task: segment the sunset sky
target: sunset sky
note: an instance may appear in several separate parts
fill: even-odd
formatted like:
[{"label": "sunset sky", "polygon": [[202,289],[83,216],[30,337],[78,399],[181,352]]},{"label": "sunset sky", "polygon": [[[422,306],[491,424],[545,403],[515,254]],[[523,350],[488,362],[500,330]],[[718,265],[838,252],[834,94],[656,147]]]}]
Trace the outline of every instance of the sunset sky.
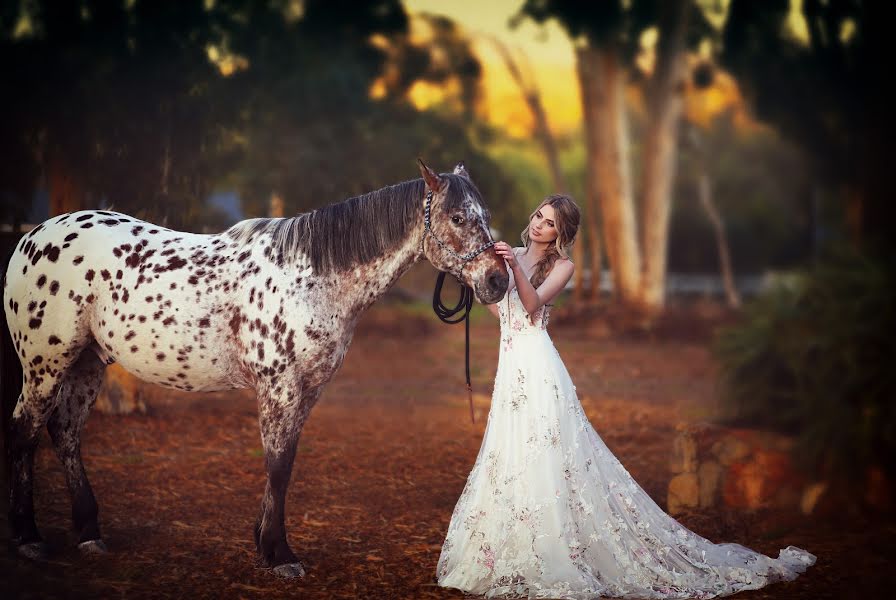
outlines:
[{"label": "sunset sky", "polygon": [[[429,13],[447,16],[460,25],[475,42],[475,48],[484,68],[485,105],[489,121],[514,136],[528,136],[531,130],[531,118],[519,90],[491,41],[494,36],[507,45],[515,55],[529,63],[534,81],[540,89],[550,124],[556,133],[562,134],[579,127],[582,117],[573,46],[568,36],[555,20],[540,26],[530,19],[522,19],[518,26],[512,29],[508,22],[524,3],[520,0],[404,0],[410,14]],[[707,126],[714,115],[733,106],[738,125],[752,126],[756,123],[749,117],[736,81],[725,73],[719,73],[716,84],[707,90],[696,92],[691,89],[686,101],[686,116],[690,120]],[[808,36],[805,22],[801,13],[802,0],[791,0],[790,29],[795,38],[806,40]],[[442,91],[420,87],[412,91],[412,99],[423,108],[438,99]],[[719,13],[707,15],[720,26],[728,1],[722,0]]]},{"label": "sunset sky", "polygon": [[[405,5],[411,14],[423,12],[444,15],[459,23],[475,41],[475,48],[483,64],[487,113],[490,121],[514,135],[524,135],[529,132],[530,117],[519,90],[491,41],[492,36],[498,38],[514,52],[526,57],[531,65],[535,81],[539,87],[553,127],[560,132],[576,127],[581,118],[578,84],[575,73],[573,48],[569,38],[555,21],[542,26],[526,18],[513,30],[507,23],[523,3],[518,0],[455,0],[448,2],[437,0],[406,0]],[[427,93],[421,90],[415,100],[422,104],[427,102]]]}]

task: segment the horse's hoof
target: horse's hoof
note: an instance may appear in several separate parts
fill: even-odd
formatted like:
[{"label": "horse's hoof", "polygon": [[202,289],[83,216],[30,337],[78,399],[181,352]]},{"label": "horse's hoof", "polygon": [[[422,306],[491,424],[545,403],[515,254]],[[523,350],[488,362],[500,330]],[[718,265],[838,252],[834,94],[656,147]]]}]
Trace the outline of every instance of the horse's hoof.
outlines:
[{"label": "horse's hoof", "polygon": [[288,563],[277,566],[273,568],[274,573],[279,576],[285,578],[292,578],[303,577],[305,574],[305,570],[302,564],[297,562],[298,563]]},{"label": "horse's hoof", "polygon": [[90,540],[79,543],[77,547],[81,554],[86,555],[98,555],[105,554],[109,551],[106,545],[100,538],[95,540]]},{"label": "horse's hoof", "polygon": [[24,558],[35,561],[40,561],[47,560],[49,553],[47,544],[41,541],[37,542],[34,542],[22,544],[16,547],[18,555]]}]

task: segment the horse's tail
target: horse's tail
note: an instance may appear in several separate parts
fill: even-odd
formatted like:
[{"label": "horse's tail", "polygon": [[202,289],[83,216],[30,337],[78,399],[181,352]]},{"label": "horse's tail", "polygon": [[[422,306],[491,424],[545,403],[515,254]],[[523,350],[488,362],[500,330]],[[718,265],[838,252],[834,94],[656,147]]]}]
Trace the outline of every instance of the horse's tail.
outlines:
[{"label": "horse's tail", "polygon": [[[4,315],[0,324],[2,340],[0,340],[0,423],[4,440],[5,450],[8,456],[9,427],[14,409],[22,390],[23,376],[23,369],[14,345],[8,323],[4,314],[6,310],[0,310],[0,315]],[[6,285],[6,276],[13,253],[11,250],[3,261],[2,279],[0,279],[0,300],[3,296],[2,292]]]}]

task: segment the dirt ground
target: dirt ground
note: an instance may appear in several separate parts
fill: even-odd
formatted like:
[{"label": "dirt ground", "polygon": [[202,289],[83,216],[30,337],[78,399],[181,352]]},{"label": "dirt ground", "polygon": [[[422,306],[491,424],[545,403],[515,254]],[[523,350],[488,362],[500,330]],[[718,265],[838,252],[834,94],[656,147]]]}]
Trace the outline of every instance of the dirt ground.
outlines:
[{"label": "dirt ground", "polygon": [[[138,416],[91,415],[84,439],[84,460],[100,505],[101,524],[111,553],[101,557],[79,557],[69,530],[69,501],[59,464],[45,438],[36,461],[35,488],[38,524],[51,547],[51,561],[38,564],[24,562],[5,552],[0,557],[0,595],[4,598],[462,598],[462,594],[435,586],[434,571],[449,518],[480,445],[497,359],[497,324],[479,307],[473,327],[473,366],[477,424],[470,424],[463,381],[463,328],[441,325],[432,314],[417,310],[396,321],[394,308],[378,305],[363,319],[344,365],[314,410],[302,436],[287,505],[287,526],[292,546],[306,565],[308,575],[298,580],[280,580],[258,564],[251,532],[264,486],[263,460],[254,398],[250,393],[184,394],[153,388],[149,400],[151,414]],[[663,335],[658,339],[610,334],[596,321],[585,327],[568,319],[552,324],[552,336],[570,371],[592,424],[636,479],[662,507],[670,474],[666,463],[677,423],[709,418],[715,401],[714,370],[705,335]],[[791,543],[819,555],[817,564],[795,581],[737,595],[741,598],[888,598],[886,581],[896,558],[896,520],[856,515],[816,518],[773,512],[747,514],[720,509],[681,516],[683,524],[714,541],[735,541],[771,555]],[[6,493],[0,503],[0,528],[6,537]]]}]

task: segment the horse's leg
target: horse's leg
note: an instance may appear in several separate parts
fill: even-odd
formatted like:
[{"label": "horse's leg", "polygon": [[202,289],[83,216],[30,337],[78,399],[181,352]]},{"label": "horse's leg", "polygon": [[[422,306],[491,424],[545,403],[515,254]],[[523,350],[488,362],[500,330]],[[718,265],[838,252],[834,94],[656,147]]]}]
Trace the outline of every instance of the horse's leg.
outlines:
[{"label": "horse's leg", "polygon": [[8,426],[8,453],[10,496],[9,523],[13,545],[21,556],[31,559],[43,559],[47,557],[47,547],[40,535],[35,522],[33,495],[33,465],[40,434],[55,406],[60,377],[47,374],[40,376],[30,375],[25,380],[21,393]]},{"label": "horse's leg", "polygon": [[57,455],[63,466],[72,504],[72,517],[74,530],[78,536],[78,548],[85,553],[101,553],[107,550],[101,538],[98,520],[98,507],[85,471],[81,455],[81,431],[101,386],[106,365],[93,351],[87,348],[70,368],[63,380],[58,393],[58,405],[48,422],[48,429],[54,444]]},{"label": "horse's leg", "polygon": [[272,390],[259,390],[259,415],[268,479],[255,529],[256,546],[265,564],[273,568],[275,573],[284,577],[299,577],[304,575],[304,569],[288,544],[285,527],[285,501],[299,437],[308,413],[319,395],[319,389],[303,395],[298,391],[299,385],[292,388],[285,386],[285,390],[274,394]]}]

